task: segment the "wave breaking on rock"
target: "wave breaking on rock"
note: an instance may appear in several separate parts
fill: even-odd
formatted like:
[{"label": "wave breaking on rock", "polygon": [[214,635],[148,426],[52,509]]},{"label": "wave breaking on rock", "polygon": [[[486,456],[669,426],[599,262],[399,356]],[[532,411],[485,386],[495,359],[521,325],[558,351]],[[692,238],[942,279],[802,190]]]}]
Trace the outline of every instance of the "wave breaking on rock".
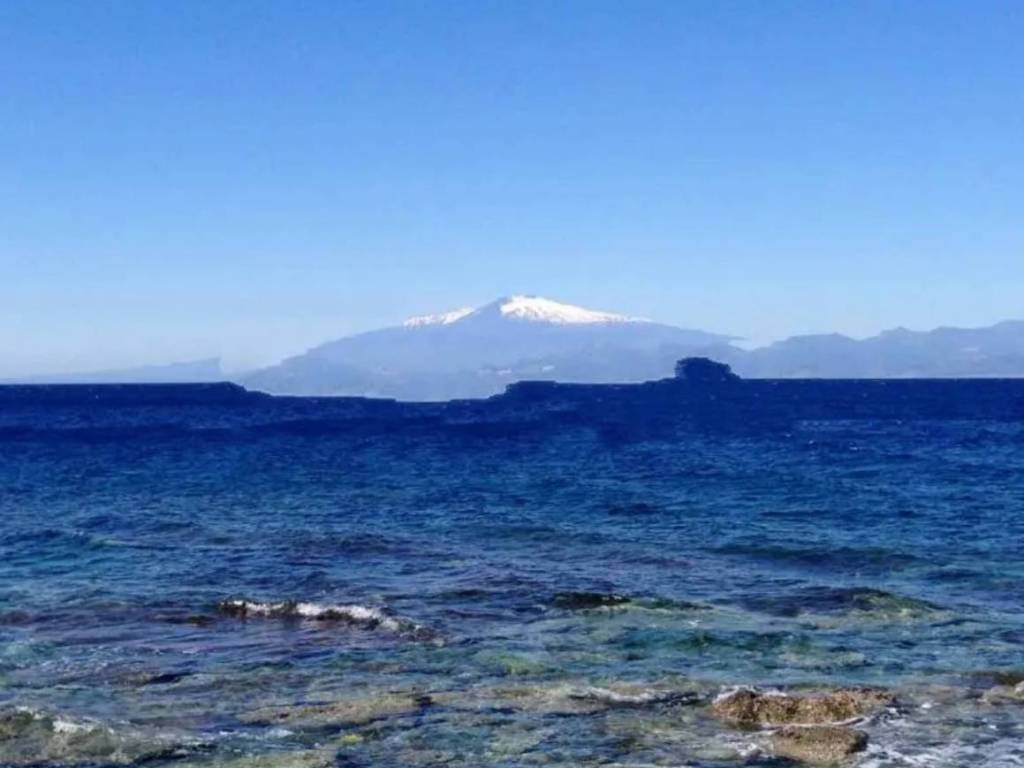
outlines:
[{"label": "wave breaking on rock", "polygon": [[218,603],[218,611],[223,615],[239,619],[260,618],[342,623],[369,630],[379,629],[398,635],[420,639],[433,639],[437,636],[429,629],[413,621],[389,615],[379,608],[354,604],[343,604],[325,605],[312,602],[289,601],[273,602],[263,602],[244,599],[228,599]]}]

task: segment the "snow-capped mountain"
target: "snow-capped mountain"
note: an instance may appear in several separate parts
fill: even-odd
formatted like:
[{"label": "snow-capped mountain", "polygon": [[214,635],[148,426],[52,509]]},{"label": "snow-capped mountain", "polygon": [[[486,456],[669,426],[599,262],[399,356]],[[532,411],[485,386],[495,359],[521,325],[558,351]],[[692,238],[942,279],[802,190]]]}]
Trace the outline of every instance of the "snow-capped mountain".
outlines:
[{"label": "snow-capped mountain", "polygon": [[243,379],[245,386],[275,393],[338,395],[368,395],[413,399],[443,399],[486,396],[501,392],[508,384],[521,379],[552,379],[590,382],[639,381],[671,375],[674,362],[679,357],[728,343],[728,337],[701,331],[685,329],[610,312],[594,310],[539,297],[518,295],[499,299],[483,306],[411,318],[397,326],[332,341]]},{"label": "snow-capped mountain", "polygon": [[463,320],[467,318],[498,314],[501,318],[562,325],[619,323],[630,322],[650,322],[640,318],[630,317],[613,313],[593,310],[540,297],[518,295],[501,299],[479,308],[466,307],[444,313],[410,318],[403,323],[403,327],[417,327],[429,325],[449,325]]},{"label": "snow-capped mountain", "polygon": [[448,325],[458,321],[467,316],[475,311],[473,307],[467,307],[444,313],[412,317],[403,322],[402,326],[408,328],[435,325]]},{"label": "snow-capped mountain", "polygon": [[[363,395],[416,401],[491,396],[515,381],[544,379],[571,382],[636,382],[671,376],[677,358],[698,355],[729,363],[737,374],[747,378],[865,378],[1024,377],[1024,321],[1006,321],[982,328],[941,327],[930,331],[891,330],[860,340],[837,334],[797,336],[749,351],[730,344],[731,337],[671,326],[639,318],[567,304],[540,297],[519,295],[499,299],[486,305],[409,318],[399,325],[332,341],[276,365],[235,379],[250,388],[278,394]],[[25,377],[2,383],[197,382],[224,379],[218,360],[87,373]]]}]

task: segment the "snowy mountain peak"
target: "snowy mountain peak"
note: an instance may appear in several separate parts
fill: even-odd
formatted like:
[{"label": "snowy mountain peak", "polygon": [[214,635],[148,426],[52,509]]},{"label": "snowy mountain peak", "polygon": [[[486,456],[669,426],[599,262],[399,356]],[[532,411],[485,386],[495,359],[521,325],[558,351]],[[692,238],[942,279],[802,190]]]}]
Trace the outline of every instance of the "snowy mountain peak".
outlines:
[{"label": "snowy mountain peak", "polygon": [[410,318],[403,323],[403,327],[412,328],[426,326],[449,325],[474,315],[494,314],[509,319],[560,325],[622,323],[631,322],[646,322],[642,319],[608,312],[593,310],[540,297],[523,295],[517,295],[500,299],[483,307],[474,309],[467,307],[444,313],[421,316]]},{"label": "snowy mountain peak", "polygon": [[669,377],[678,358],[728,344],[730,337],[580,307],[534,296],[512,294],[478,307],[410,318],[403,325],[381,328],[329,341],[244,379],[249,386],[272,393],[322,395],[363,395],[411,400],[442,400],[496,395],[514,381],[559,379],[583,382],[629,382]]},{"label": "snowy mountain peak", "polygon": [[410,318],[403,322],[403,327],[416,327],[434,325],[449,325],[467,316],[475,311],[473,307],[465,307],[444,313],[420,316]]},{"label": "snowy mountain peak", "polygon": [[541,297],[518,295],[507,298],[500,303],[499,310],[503,316],[532,321],[559,324],[582,324],[636,322],[642,322],[641,318],[635,318],[607,312],[592,310],[577,306],[558,302]]}]

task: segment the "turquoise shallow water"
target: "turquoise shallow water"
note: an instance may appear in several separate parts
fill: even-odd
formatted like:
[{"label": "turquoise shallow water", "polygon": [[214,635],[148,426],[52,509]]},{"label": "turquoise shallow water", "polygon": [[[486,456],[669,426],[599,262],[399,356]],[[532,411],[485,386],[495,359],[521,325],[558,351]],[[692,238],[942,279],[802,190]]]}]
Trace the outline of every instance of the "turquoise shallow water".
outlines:
[{"label": "turquoise shallow water", "polygon": [[899,693],[900,707],[865,725],[872,741],[862,765],[1024,765],[1024,705],[985,703],[981,692],[1024,671],[1024,425],[969,422],[810,422],[784,434],[687,436],[653,441],[609,440],[580,427],[521,435],[358,434],[332,429],[204,429],[224,420],[213,406],[192,409],[168,429],[166,412],[134,417],[131,431],[102,432],[96,423],[124,418],[113,411],[70,420],[44,408],[16,417],[38,429],[2,433],[0,462],[0,763],[104,765],[743,765],[774,764],[760,734],[731,729],[710,716],[706,702],[725,686],[882,686]]}]

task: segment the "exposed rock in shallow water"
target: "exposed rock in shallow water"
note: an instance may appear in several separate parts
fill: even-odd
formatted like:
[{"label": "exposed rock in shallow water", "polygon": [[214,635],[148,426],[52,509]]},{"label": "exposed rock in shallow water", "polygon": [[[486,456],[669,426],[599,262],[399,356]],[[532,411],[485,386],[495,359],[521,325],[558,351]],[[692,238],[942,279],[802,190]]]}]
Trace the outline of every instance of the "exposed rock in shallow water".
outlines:
[{"label": "exposed rock in shallow water", "polygon": [[152,759],[175,752],[172,745],[155,743],[153,739],[131,734],[119,733],[99,723],[66,719],[53,714],[24,707],[0,708],[0,765],[37,765],[41,763],[52,763],[64,765],[124,764],[143,759]]},{"label": "exposed rock in shallow water", "polygon": [[835,763],[866,749],[869,737],[863,731],[841,726],[826,726],[816,725],[806,727],[788,726],[770,735],[770,742],[773,752],[778,756],[802,762],[817,764],[830,764]]},{"label": "exposed rock in shallow water", "polygon": [[263,707],[244,714],[238,719],[248,723],[307,725],[338,724],[358,725],[389,717],[410,714],[432,705],[433,701],[429,696],[412,693],[386,693],[377,695],[325,703],[304,705]]},{"label": "exposed rock in shallow water", "polygon": [[1024,704],[1024,680],[1013,686],[1009,685],[998,685],[986,691],[982,696],[982,701],[988,704],[1011,704],[1013,703]]},{"label": "exposed rock in shallow water", "polygon": [[121,754],[120,744],[111,731],[98,725],[69,721],[21,707],[0,711],[0,761],[13,764],[28,764],[43,761],[74,763],[88,762],[100,758],[114,762],[127,762],[127,756]]},{"label": "exposed rock in shallow water", "polygon": [[243,599],[229,599],[218,603],[218,611],[225,616],[241,619],[262,618],[289,620],[303,620],[324,623],[346,624],[369,630],[379,629],[412,639],[440,641],[429,628],[403,618],[390,616],[380,609],[356,604],[346,605],[326,605],[310,602],[287,601],[279,602],[262,602]]},{"label": "exposed rock in shallow water", "polygon": [[795,724],[820,724],[841,723],[867,715],[893,703],[892,695],[880,690],[855,688],[804,695],[791,694],[774,691],[763,692],[748,688],[742,688],[721,694],[712,704],[712,710],[720,718],[734,724],[748,726],[769,726]]}]

